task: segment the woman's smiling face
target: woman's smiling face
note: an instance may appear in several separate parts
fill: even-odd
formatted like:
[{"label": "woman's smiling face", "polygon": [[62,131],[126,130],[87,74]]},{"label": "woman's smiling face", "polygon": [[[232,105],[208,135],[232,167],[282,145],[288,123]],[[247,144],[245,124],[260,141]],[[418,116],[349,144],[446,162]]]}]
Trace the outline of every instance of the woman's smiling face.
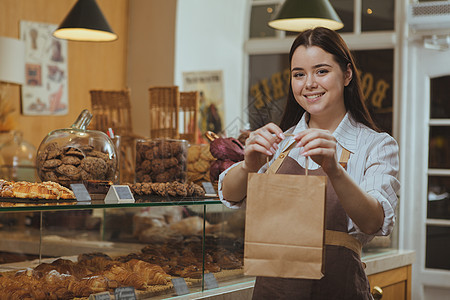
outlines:
[{"label": "woman's smiling face", "polygon": [[348,85],[352,77],[352,72],[349,65],[345,73],[342,70],[331,54],[316,46],[307,47],[303,46],[299,46],[295,51],[292,57],[291,64],[291,78],[292,90],[296,100],[311,116],[324,117],[332,117],[338,115],[342,116],[347,112],[344,103],[344,87]]}]

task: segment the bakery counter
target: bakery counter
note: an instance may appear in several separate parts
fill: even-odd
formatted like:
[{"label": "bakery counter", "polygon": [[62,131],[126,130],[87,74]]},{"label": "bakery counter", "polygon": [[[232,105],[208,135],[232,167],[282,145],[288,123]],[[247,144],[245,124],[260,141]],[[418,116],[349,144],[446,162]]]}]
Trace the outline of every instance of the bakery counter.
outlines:
[{"label": "bakery counter", "polygon": [[[81,201],[52,201],[29,199],[2,199],[0,206],[0,262],[0,293],[8,293],[7,285],[20,285],[24,295],[36,299],[47,299],[51,296],[34,293],[36,284],[42,285],[48,293],[53,293],[51,288],[57,288],[64,296],[54,296],[63,299],[83,298],[96,293],[109,292],[112,296],[117,288],[133,286],[138,299],[171,297],[176,294],[172,281],[178,279],[185,282],[192,294],[205,289],[204,275],[210,273],[221,286],[229,281],[242,278],[243,240],[243,211],[226,209],[216,197],[180,197],[149,195],[135,195],[135,203],[108,203],[103,200]],[[48,284],[56,280],[57,286]]]},{"label": "bakery counter", "polygon": [[[0,204],[0,251],[7,254],[0,267],[3,273],[2,280],[18,282],[17,278],[7,276],[21,276],[23,282],[44,284],[42,280],[54,280],[41,275],[51,269],[67,272],[77,271],[73,276],[99,275],[104,281],[87,282],[77,279],[69,282],[72,290],[66,291],[69,295],[83,295],[104,292],[114,293],[115,288],[122,286],[134,286],[138,299],[250,299],[255,279],[243,275],[243,257],[245,210],[226,209],[216,197],[177,197],[157,195],[135,195],[135,203],[107,203],[103,200],[81,201],[51,201],[28,199],[1,199]],[[414,258],[414,252],[384,248],[365,252],[363,259],[367,266],[366,271],[372,286],[377,285],[388,293],[393,284],[399,290],[408,290],[410,267]],[[188,294],[179,296],[173,284],[173,279],[180,279],[187,284]],[[8,260],[11,253],[30,259],[21,261]],[[136,275],[144,275],[140,268],[155,270],[143,279]],[[41,274],[40,281],[35,281],[34,274]],[[386,278],[395,279],[394,283],[386,282]],[[83,286],[74,284],[78,280]],[[0,292],[4,292],[0,281]],[[126,280],[135,277],[134,281]],[[24,273],[20,270],[30,270]]]},{"label": "bakery counter", "polygon": [[408,265],[412,265],[415,259],[415,252],[411,250],[384,249],[383,249],[377,253],[363,254],[362,260],[366,265],[365,271],[368,276],[386,271],[392,269],[403,267]]},{"label": "bakery counter", "polygon": [[[382,249],[376,253],[363,254],[362,260],[366,265],[366,272],[372,289],[375,287],[384,291],[383,299],[410,299],[410,294],[411,274],[411,266],[415,258],[415,252],[411,250]],[[221,284],[219,288],[204,291],[182,296],[167,298],[170,299],[178,299],[182,300],[199,299],[230,300],[251,299],[255,281],[254,277],[248,277],[244,276],[238,280],[229,281],[224,284]],[[397,288],[398,291],[392,297],[392,288]]]}]

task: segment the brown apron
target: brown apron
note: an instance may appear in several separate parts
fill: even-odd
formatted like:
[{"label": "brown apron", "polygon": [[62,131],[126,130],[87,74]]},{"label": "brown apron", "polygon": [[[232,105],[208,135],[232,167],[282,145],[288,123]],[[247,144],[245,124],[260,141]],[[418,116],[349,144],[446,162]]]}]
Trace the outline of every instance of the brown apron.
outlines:
[{"label": "brown apron", "polygon": [[[354,299],[373,299],[370,295],[369,283],[362,264],[359,253],[351,250],[347,247],[333,245],[329,245],[328,240],[328,234],[332,234],[337,232],[337,236],[348,232],[348,222],[347,215],[342,207],[331,183],[328,178],[326,197],[326,225],[327,233],[325,247],[325,272],[324,277],[319,280],[307,279],[297,279],[266,277],[257,277],[256,280],[253,295],[253,299],[259,300],[262,299],[319,299],[323,300]],[[276,173],[285,174],[294,174],[305,175],[305,169],[298,164],[295,160],[290,157],[286,157]],[[346,166],[349,151],[344,150],[340,160],[341,165]],[[308,175],[315,175],[326,176],[325,172],[320,168],[316,170],[309,170]]]}]

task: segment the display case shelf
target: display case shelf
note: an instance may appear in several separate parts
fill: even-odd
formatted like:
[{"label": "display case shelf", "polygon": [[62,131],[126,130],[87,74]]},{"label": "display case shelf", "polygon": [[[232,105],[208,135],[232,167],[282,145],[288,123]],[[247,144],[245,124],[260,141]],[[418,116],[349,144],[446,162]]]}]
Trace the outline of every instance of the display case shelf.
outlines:
[{"label": "display case shelf", "polygon": [[30,199],[8,198],[0,198],[0,212],[42,211],[57,210],[77,210],[81,209],[112,208],[150,207],[155,206],[168,206],[191,205],[202,205],[221,204],[217,197],[186,197],[188,198],[175,197],[145,196],[147,197],[137,197],[135,203],[107,203],[103,200],[81,201],[54,200]]}]

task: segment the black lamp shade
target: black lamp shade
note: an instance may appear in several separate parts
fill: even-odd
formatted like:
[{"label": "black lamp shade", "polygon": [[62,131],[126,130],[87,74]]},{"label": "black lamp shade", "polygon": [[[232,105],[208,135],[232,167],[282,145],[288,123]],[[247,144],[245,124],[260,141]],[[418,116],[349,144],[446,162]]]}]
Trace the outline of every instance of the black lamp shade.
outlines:
[{"label": "black lamp shade", "polygon": [[78,0],[61,24],[53,33],[55,37],[63,39],[79,41],[115,41],[118,37],[112,30],[97,4],[95,0]]},{"label": "black lamp shade", "polygon": [[268,23],[269,26],[279,30],[299,32],[308,29],[321,26],[334,30],[341,29],[344,25],[328,0],[286,0],[277,13],[274,19]]}]

